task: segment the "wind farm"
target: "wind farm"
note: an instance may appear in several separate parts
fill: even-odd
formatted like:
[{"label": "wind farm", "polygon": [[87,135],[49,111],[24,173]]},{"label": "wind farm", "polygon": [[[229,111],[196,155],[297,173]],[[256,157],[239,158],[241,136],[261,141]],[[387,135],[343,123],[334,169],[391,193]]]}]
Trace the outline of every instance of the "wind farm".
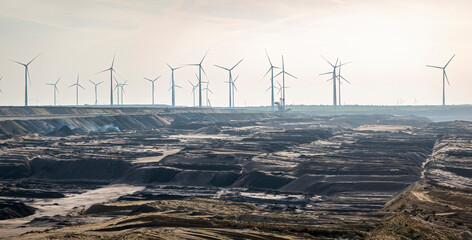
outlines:
[{"label": "wind farm", "polygon": [[472,58],[470,22],[472,2],[410,1],[287,1],[103,1],[97,0],[57,2],[44,0],[22,1],[5,0],[0,5],[0,176],[0,238],[11,239],[406,239],[472,239],[472,101],[469,62]]}]

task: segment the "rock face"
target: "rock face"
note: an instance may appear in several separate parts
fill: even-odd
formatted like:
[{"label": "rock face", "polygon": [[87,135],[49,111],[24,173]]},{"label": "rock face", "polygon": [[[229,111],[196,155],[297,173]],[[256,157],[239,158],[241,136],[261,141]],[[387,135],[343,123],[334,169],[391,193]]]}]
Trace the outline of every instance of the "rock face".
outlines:
[{"label": "rock face", "polygon": [[1,220],[24,217],[34,214],[36,209],[28,206],[23,203],[15,201],[1,200],[0,201],[0,220]]}]

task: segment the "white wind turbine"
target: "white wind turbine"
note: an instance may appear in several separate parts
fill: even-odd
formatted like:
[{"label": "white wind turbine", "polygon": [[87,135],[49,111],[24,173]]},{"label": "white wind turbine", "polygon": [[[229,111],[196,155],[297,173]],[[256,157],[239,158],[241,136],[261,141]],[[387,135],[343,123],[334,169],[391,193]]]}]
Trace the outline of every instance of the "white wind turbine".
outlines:
[{"label": "white wind turbine", "polygon": [[31,83],[28,66],[38,57],[39,57],[40,54],[37,55],[37,56],[32,59],[32,60],[25,64],[20,62],[16,61],[10,59],[10,62],[11,61],[24,66],[25,68],[25,106],[28,106],[28,78],[31,86]]},{"label": "white wind turbine", "polygon": [[284,107],[285,107],[285,75],[288,75],[296,79],[298,78],[295,76],[285,71],[284,64],[284,58],[282,54],[282,71],[280,72],[276,75],[273,77],[276,77],[281,74],[282,74],[282,98],[281,102],[282,101],[281,105]]},{"label": "white wind turbine", "polygon": [[435,68],[442,69],[443,73],[443,84],[442,82],[443,88],[443,94],[442,105],[445,106],[445,81],[447,81],[448,85],[450,85],[448,79],[446,72],[446,68],[455,56],[455,53],[446,64],[444,67],[435,66],[429,65],[427,65],[425,66]]},{"label": "white wind turbine", "polygon": [[156,104],[154,103],[155,99],[154,95],[155,93],[155,81],[157,81],[160,77],[159,75],[157,78],[153,79],[148,78],[144,77],[144,79],[150,82],[151,82],[152,86],[152,105]]},{"label": "white wind turbine", "polygon": [[172,107],[175,107],[175,87],[181,88],[181,87],[175,84],[174,75],[174,71],[183,67],[183,66],[178,67],[174,68],[167,63],[166,62],[167,66],[171,69],[171,88],[170,88],[172,91]]},{"label": "white wind turbine", "polygon": [[229,79],[227,83],[228,83],[229,89],[229,108],[233,107],[234,100],[233,102],[231,97],[235,95],[231,92],[233,92],[234,86],[232,76],[232,70],[244,60],[242,59],[232,67],[230,68],[223,67],[218,65],[213,65],[224,70],[228,71],[229,75]]},{"label": "white wind turbine", "polygon": [[271,92],[271,110],[274,111],[274,69],[279,68],[275,66],[274,66],[271,61],[268,55],[267,50],[265,50],[266,55],[269,61],[270,67],[266,73],[263,77],[264,78],[270,71],[271,73],[271,88],[270,86]]},{"label": "white wind turbine", "polygon": [[208,51],[207,51],[202,59],[199,63],[193,64],[187,64],[184,66],[198,66],[198,73],[199,71],[198,77],[199,101],[199,107],[202,107],[202,72],[204,73],[207,78],[209,78],[208,77],[205,71],[202,66],[202,64],[208,53]]},{"label": "white wind turbine", "polygon": [[78,92],[79,87],[83,89],[84,90],[86,89],[80,85],[79,82],[79,74],[78,74],[76,83],[69,86],[69,88],[75,86],[76,88],[76,106],[78,106],[78,102],[79,96],[78,98],[79,94],[78,96],[79,90]]},{"label": "white wind turbine", "polygon": [[103,84],[103,81],[96,83],[90,80],[89,81],[94,85],[95,99],[95,105],[99,104],[98,103],[98,90],[97,92],[98,84],[99,86],[102,82]]},{"label": "white wind turbine", "polygon": [[54,102],[53,103],[55,107],[56,105],[56,92],[58,93],[59,91],[57,87],[57,85],[59,81],[62,78],[60,78],[54,83],[46,83],[46,85],[54,86],[53,87],[53,93],[54,99],[53,97]]}]

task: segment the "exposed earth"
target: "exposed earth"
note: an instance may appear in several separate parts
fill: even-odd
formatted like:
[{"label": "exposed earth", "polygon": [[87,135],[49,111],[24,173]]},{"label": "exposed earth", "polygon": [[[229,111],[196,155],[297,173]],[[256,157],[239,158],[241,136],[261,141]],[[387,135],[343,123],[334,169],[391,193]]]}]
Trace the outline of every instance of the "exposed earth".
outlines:
[{"label": "exposed earth", "polygon": [[3,107],[0,111],[0,237],[15,239],[133,239],[137,238],[152,239],[307,239],[472,239],[472,121],[433,122],[423,117],[396,115],[343,115],[321,116],[305,113],[274,113],[239,110],[136,108],[25,108]]}]

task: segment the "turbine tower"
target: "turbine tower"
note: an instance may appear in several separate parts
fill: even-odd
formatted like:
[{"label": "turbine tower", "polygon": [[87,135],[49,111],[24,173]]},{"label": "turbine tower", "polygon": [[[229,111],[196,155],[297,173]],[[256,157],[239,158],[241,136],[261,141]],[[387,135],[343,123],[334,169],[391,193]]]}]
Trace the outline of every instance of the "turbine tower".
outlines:
[{"label": "turbine tower", "polygon": [[232,101],[232,96],[234,96],[233,92],[234,84],[233,86],[232,74],[232,70],[244,59],[242,59],[232,67],[230,68],[223,67],[218,65],[213,65],[224,70],[227,70],[229,74],[229,79],[227,83],[228,83],[229,89],[229,108],[233,107],[234,101]]},{"label": "turbine tower", "polygon": [[325,58],[322,55],[321,57],[333,67],[333,71],[320,74],[318,75],[324,75],[331,74],[332,76],[332,78],[328,80],[328,81],[332,79],[333,81],[333,106],[337,106],[337,96],[336,84],[337,86],[336,80],[337,78],[336,69],[340,67],[349,63],[351,63],[350,62],[338,65],[339,58],[337,59],[335,64],[334,65]]},{"label": "turbine tower", "polygon": [[[37,57],[39,57],[40,54],[37,55],[37,56],[32,59],[32,60],[25,64],[20,62],[16,61],[10,59],[10,62],[11,61],[24,66],[25,68],[25,106],[28,106],[28,84],[27,86],[28,79],[30,79],[28,67]],[[30,84],[31,86],[31,82],[30,80]]]},{"label": "turbine tower", "polygon": [[233,103],[232,104],[233,108],[235,105],[235,91],[237,91],[237,89],[235,83],[237,80],[239,76],[239,74],[232,82],[232,88],[233,86],[232,93],[233,94],[232,99]]},{"label": "turbine tower", "polygon": [[281,74],[282,74],[282,102],[281,104],[284,108],[285,106],[285,74],[286,74],[296,79],[298,78],[295,76],[285,71],[284,64],[284,58],[282,54],[282,71],[280,72],[275,76],[273,77],[276,77]]},{"label": "turbine tower", "polygon": [[180,68],[182,68],[182,66],[174,68],[172,67],[167,63],[166,62],[167,66],[171,69],[171,82],[172,98],[172,107],[175,107],[175,87],[180,87],[176,85],[174,79],[174,71]]},{"label": "turbine tower", "polygon": [[95,99],[95,104],[96,106],[98,102],[97,100],[98,94],[97,89],[98,85],[99,85],[104,82],[102,81],[98,83],[92,82],[94,81],[88,80],[94,85]]},{"label": "turbine tower", "polygon": [[321,56],[324,60],[328,62],[333,68],[333,70],[332,72],[328,72],[320,74],[321,75],[323,75],[332,74],[333,84],[333,106],[337,106],[337,100],[336,93],[337,95],[336,86],[336,68],[338,67],[337,64],[339,59],[337,59],[335,64],[334,65],[325,58],[322,56]]},{"label": "turbine tower", "polygon": [[60,92],[59,91],[57,87],[57,85],[59,81],[62,78],[60,78],[54,83],[46,83],[46,85],[54,86],[53,87],[54,102],[53,103],[55,107],[56,105],[56,92]]},{"label": "turbine tower", "polygon": [[205,88],[202,89],[206,91],[206,105],[207,107],[211,107],[211,103],[208,96],[209,96],[209,92],[213,94],[213,93],[209,88],[209,81],[205,82],[203,82],[201,83],[206,83],[207,84]]},{"label": "turbine tower", "polygon": [[152,105],[154,105],[154,101],[155,97],[154,98],[155,86],[154,88],[155,84],[154,86],[155,81],[157,81],[160,77],[159,75],[157,78],[153,79],[151,79],[144,77],[144,79],[151,82],[152,84]]},{"label": "turbine tower", "polygon": [[350,84],[352,84],[349,81],[344,78],[341,74],[341,67],[343,64],[342,65],[340,60],[340,65],[338,70],[338,74],[337,78],[338,82],[338,97],[339,99],[338,104],[341,105],[341,83],[342,83],[341,79]]},{"label": "turbine tower", "polygon": [[121,92],[121,105],[124,105],[123,96],[124,98],[125,89],[124,91],[124,86],[129,85],[125,83],[128,81],[126,81],[122,84],[120,84]]},{"label": "turbine tower", "polygon": [[[104,70],[97,73],[97,74],[100,73],[108,71],[110,71],[110,105],[113,106],[113,90],[114,92],[113,84],[113,80],[114,78],[113,73],[117,73],[116,72],[114,69],[114,63],[116,54],[116,50],[115,53],[113,57],[112,63],[110,68]],[[119,99],[116,100],[119,101]]]},{"label": "turbine tower", "polygon": [[[193,107],[195,107],[195,91],[198,86],[198,81],[196,85],[195,86],[192,82],[188,81],[192,86],[192,90],[193,102]],[[197,77],[198,79],[198,76]]]},{"label": "turbine tower", "polygon": [[455,56],[455,53],[446,64],[444,67],[435,66],[429,65],[425,65],[428,67],[436,68],[444,70],[443,71],[443,98],[442,105],[445,106],[445,81],[447,81],[448,85],[450,85],[448,79],[446,72],[446,68]]},{"label": "turbine tower", "polygon": [[205,71],[202,66],[202,64],[208,53],[208,51],[207,51],[202,59],[199,63],[193,64],[188,64],[185,66],[198,66],[198,73],[199,71],[198,77],[198,81],[199,99],[199,107],[202,107],[202,75],[201,77],[202,72],[203,70],[203,72],[207,78],[209,78],[208,77]]},{"label": "turbine tower", "polygon": [[78,74],[76,83],[69,86],[69,88],[75,86],[76,88],[76,106],[78,106],[78,98],[79,100],[78,96],[79,90],[78,92],[79,87],[83,89],[84,90],[86,89],[82,87],[79,83],[79,74]]},{"label": "turbine tower", "polygon": [[274,111],[274,81],[273,83],[274,77],[274,68],[279,68],[275,66],[274,66],[271,61],[267,52],[267,50],[265,50],[266,55],[269,61],[270,67],[269,69],[263,77],[264,78],[270,71],[271,73],[271,88],[270,86],[271,92],[271,110]]}]

